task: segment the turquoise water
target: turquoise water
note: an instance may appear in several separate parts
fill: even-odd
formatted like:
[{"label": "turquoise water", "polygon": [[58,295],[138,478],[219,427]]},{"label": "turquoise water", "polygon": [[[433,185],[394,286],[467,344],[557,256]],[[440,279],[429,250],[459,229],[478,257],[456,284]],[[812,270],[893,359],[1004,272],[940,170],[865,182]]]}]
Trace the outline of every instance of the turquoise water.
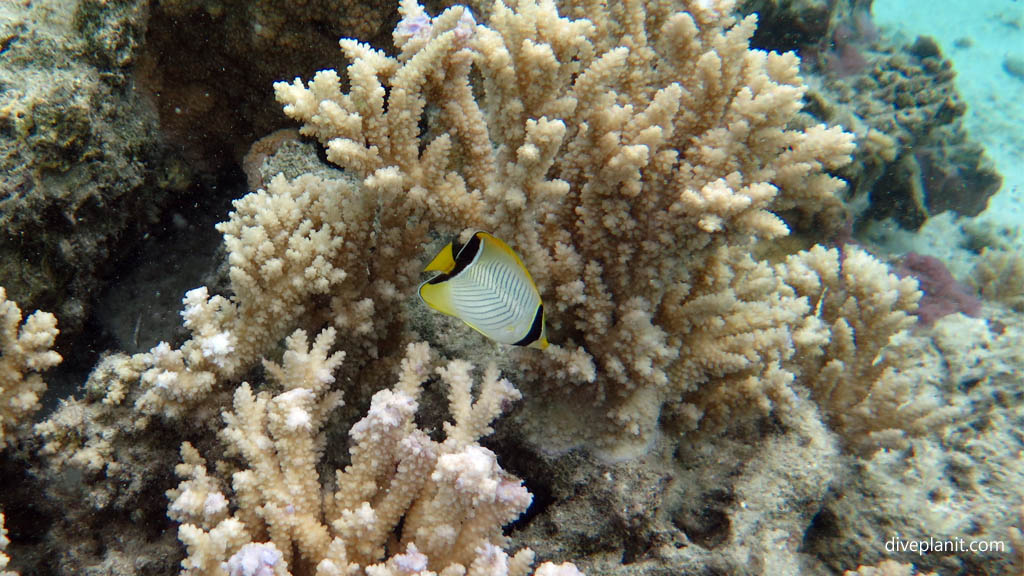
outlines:
[{"label": "turquoise water", "polygon": [[[987,209],[969,225],[1005,230],[1014,250],[1024,250],[1024,238],[1018,232],[1024,219],[1024,118],[1024,100],[1020,96],[1024,85],[1019,72],[1011,72],[1011,68],[1018,68],[1024,49],[1024,7],[1020,2],[996,0],[933,2],[910,1],[874,2],[872,10],[878,24],[896,37],[909,41],[917,35],[929,35],[941,41],[944,55],[954,63],[957,88],[967,106],[964,123],[972,138],[982,144],[1003,178],[1002,188],[989,200]],[[905,238],[901,247],[935,254],[964,272],[970,265],[963,262],[969,258],[950,238],[962,238],[957,224],[943,219],[925,228],[917,238]]]}]

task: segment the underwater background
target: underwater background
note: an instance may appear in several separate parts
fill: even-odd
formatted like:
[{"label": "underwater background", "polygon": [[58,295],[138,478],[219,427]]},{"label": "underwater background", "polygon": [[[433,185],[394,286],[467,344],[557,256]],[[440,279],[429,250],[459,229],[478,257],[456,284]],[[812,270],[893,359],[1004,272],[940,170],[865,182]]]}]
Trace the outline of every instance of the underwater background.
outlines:
[{"label": "underwater background", "polygon": [[[0,0],[0,576],[169,574],[250,576],[909,575],[1024,575],[1024,4],[1015,0],[535,0],[479,2],[343,0]],[[542,303],[494,287],[493,300],[529,299],[528,347],[501,345],[461,320],[436,313],[417,296],[427,263],[451,241],[465,243],[484,230],[516,253],[508,268],[535,283]]]}]

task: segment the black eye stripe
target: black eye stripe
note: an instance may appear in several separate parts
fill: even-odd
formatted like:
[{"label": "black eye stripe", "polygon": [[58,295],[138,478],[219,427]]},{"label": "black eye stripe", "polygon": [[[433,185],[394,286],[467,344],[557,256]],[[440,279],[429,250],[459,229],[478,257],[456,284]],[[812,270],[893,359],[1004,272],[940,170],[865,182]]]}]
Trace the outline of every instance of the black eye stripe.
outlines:
[{"label": "black eye stripe", "polygon": [[468,242],[460,248],[455,257],[455,265],[450,273],[448,273],[448,277],[455,277],[471,263],[472,263],[477,254],[482,247],[481,241],[478,235],[474,234]]},{"label": "black eye stripe", "polygon": [[450,272],[440,274],[429,280],[428,284],[435,285],[447,281],[456,276],[471,263],[482,246],[478,234],[474,234],[470,240],[464,245],[458,245],[457,239],[452,241],[452,249],[454,256],[455,265]]},{"label": "black eye stripe", "polygon": [[449,242],[452,246],[452,254],[457,256],[465,246],[460,242],[458,233],[451,238],[453,239]]}]

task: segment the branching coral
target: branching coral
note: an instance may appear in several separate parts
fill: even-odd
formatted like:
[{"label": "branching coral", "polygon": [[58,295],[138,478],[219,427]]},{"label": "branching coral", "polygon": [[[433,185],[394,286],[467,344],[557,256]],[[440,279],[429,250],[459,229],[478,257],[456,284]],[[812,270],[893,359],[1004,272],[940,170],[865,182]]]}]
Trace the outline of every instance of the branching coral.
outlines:
[{"label": "branching coral", "polygon": [[786,282],[814,305],[814,316],[794,337],[797,371],[828,419],[830,426],[842,435],[850,446],[867,450],[882,446],[901,445],[905,435],[922,435],[940,424],[948,423],[957,413],[957,408],[945,406],[934,387],[908,373],[915,354],[900,350],[894,339],[915,324],[914,313],[921,295],[916,280],[894,276],[887,267],[862,249],[847,245],[842,251],[817,247],[790,257],[778,268]]},{"label": "branching coral", "polygon": [[672,292],[664,312],[674,332],[683,335],[679,361],[671,367],[674,381],[690,383],[682,401],[698,410],[689,413],[697,418],[690,426],[711,430],[719,429],[743,413],[767,414],[773,406],[773,397],[783,396],[795,377],[787,368],[793,354],[792,332],[802,327],[810,308],[808,301],[797,296],[768,263],[755,261],[745,254],[737,254],[738,248],[721,249],[711,260],[705,276],[690,289]]},{"label": "branching coral", "polygon": [[999,249],[985,248],[982,252],[974,271],[973,281],[980,291],[983,297],[990,300],[1001,302],[1019,312],[1024,310],[1024,257],[1020,253]]},{"label": "branching coral", "polygon": [[175,415],[202,402],[218,382],[240,375],[297,326],[330,320],[354,341],[361,339],[372,348],[375,334],[387,337],[386,330],[375,331],[374,320],[383,326],[387,316],[382,309],[390,292],[385,280],[372,285],[363,262],[375,245],[373,241],[375,200],[345,179],[326,179],[309,173],[290,182],[279,176],[264,189],[237,200],[229,220],[217,226],[226,240],[232,296],[211,295],[204,286],[186,293],[182,316],[193,337],[176,350],[164,344],[151,350],[142,382],[146,392],[135,402],[141,412]]},{"label": "branching coral", "polygon": [[56,326],[56,319],[51,313],[36,311],[22,321],[22,312],[16,303],[6,299],[6,290],[0,286],[0,450],[15,440],[17,434],[28,427],[28,418],[40,407],[39,400],[47,386],[40,373],[61,363],[62,357],[51,349],[59,332]]},{"label": "branching coral", "polygon": [[[322,71],[309,83],[278,83],[275,87],[287,114],[303,122],[303,133],[317,137],[328,149],[328,158],[363,178],[363,183],[410,223],[446,229],[484,227],[511,242],[523,255],[545,297],[553,346],[545,359],[528,359],[539,371],[577,384],[592,383],[616,426],[643,436],[653,424],[649,414],[639,423],[633,408],[638,394],[657,404],[695,385],[669,377],[686,335],[673,331],[668,304],[691,292],[696,278],[714,276],[709,262],[722,246],[746,246],[753,238],[770,239],[787,233],[787,226],[773,211],[816,213],[839,205],[833,194],[842,184],[824,171],[848,162],[852,137],[834,128],[789,129],[804,90],[794,57],[748,49],[755,19],[733,20],[731,2],[682,2],[675,9],[634,1],[608,7],[563,2],[560,15],[553,2],[495,3],[488,25],[478,25],[461,6],[430,19],[417,3],[407,0],[401,4],[402,21],[393,36],[400,55],[393,59],[352,40],[341,41],[349,59],[347,93],[335,71]],[[428,130],[420,137],[419,123],[426,118]]]},{"label": "branching coral", "polygon": [[[182,445],[182,463],[176,469],[183,482],[168,494],[173,501],[168,514],[182,523],[179,534],[189,551],[184,574],[235,574],[234,565],[262,565],[266,573],[327,576],[362,573],[374,576],[413,574],[526,575],[534,555],[527,549],[510,558],[500,547],[506,542],[500,528],[523,513],[533,498],[520,482],[499,468],[494,454],[476,442],[507,403],[519,398],[519,393],[492,368],[486,371],[473,401],[470,364],[456,360],[435,371],[448,386],[452,422],[445,424],[445,441],[436,442],[414,424],[422,383],[431,373],[430,351],[426,344],[409,345],[397,385],[374,395],[368,414],[351,428],[350,465],[336,472],[334,483],[321,487],[317,466],[325,448],[324,420],[341,401],[340,391],[330,389],[342,353],[327,354],[334,342],[334,330],[328,329],[309,347],[301,330],[290,336],[282,365],[266,363],[275,390],[256,393],[245,383],[235,393],[234,410],[225,414],[221,440],[244,467],[231,475],[237,508],[233,514],[220,481],[190,444]],[[543,564],[535,574],[579,574],[569,565]]]}]

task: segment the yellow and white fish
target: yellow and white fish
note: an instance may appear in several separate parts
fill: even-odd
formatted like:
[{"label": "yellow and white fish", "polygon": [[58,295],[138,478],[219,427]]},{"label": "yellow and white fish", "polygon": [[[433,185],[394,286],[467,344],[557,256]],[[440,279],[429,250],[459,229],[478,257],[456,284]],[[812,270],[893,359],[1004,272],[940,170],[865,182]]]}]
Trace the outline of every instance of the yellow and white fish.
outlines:
[{"label": "yellow and white fish", "polygon": [[475,330],[500,343],[542,349],[547,347],[544,311],[539,292],[529,272],[519,257],[505,242],[490,234],[478,231],[463,245],[447,244],[423,270],[441,272],[419,286],[419,295],[426,304],[437,311],[460,319]]}]

